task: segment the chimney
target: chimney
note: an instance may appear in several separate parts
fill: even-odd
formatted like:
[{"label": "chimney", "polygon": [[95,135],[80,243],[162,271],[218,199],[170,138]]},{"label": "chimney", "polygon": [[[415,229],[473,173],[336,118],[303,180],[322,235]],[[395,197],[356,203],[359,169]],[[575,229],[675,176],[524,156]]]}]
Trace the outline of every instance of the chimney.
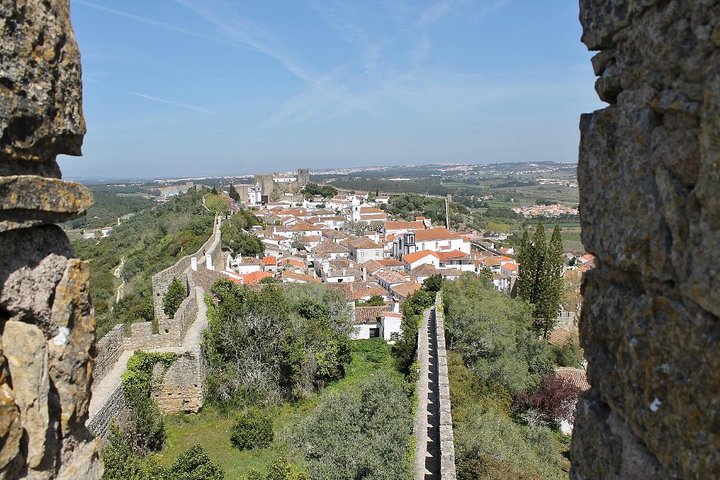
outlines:
[{"label": "chimney", "polygon": [[206,254],[205,258],[206,260],[206,268],[209,270],[214,270],[214,268],[212,262],[212,258],[210,254]]},{"label": "chimney", "polygon": [[396,301],[393,301],[393,303],[392,312],[396,313],[400,313],[400,303]]},{"label": "chimney", "polygon": [[191,268],[193,271],[197,271],[197,258],[195,257],[191,257]]},{"label": "chimney", "polygon": [[362,280],[363,282],[367,281],[367,268],[363,267],[362,266],[361,272],[362,270]]}]

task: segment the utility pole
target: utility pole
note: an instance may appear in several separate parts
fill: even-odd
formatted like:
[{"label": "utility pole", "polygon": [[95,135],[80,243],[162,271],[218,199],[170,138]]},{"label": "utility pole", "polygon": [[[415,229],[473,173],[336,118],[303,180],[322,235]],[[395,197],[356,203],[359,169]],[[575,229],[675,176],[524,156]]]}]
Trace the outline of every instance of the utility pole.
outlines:
[{"label": "utility pole", "polygon": [[448,194],[445,199],[445,203],[446,223],[446,227],[449,231],[450,227],[450,203],[452,199],[450,194]]}]

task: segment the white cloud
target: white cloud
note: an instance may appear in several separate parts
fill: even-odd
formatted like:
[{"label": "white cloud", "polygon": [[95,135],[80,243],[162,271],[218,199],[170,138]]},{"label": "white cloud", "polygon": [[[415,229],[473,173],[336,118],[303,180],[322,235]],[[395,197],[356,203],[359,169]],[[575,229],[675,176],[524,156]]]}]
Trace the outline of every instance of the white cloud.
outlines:
[{"label": "white cloud", "polygon": [[152,101],[171,105],[187,109],[201,113],[206,114],[212,114],[217,113],[206,108],[198,106],[183,103],[172,100],[165,99],[141,93],[135,92],[130,92],[132,95]]}]

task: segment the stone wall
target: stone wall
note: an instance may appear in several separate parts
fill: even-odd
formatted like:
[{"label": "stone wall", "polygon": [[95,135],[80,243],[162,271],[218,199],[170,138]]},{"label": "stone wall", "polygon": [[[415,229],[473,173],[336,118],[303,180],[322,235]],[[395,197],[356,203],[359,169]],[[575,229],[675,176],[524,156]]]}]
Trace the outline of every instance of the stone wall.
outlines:
[{"label": "stone wall", "polygon": [[213,226],[213,233],[203,245],[193,254],[182,257],[175,264],[152,276],[152,286],[154,313],[157,320],[167,319],[167,317],[163,311],[163,298],[170,284],[174,278],[178,278],[181,282],[185,284],[187,291],[191,293],[194,286],[191,275],[187,274],[191,267],[191,258],[196,258],[197,262],[198,268],[204,268],[206,260],[204,255],[210,255],[214,268],[219,270],[224,268],[224,261],[221,246],[221,241],[219,217],[216,217]]},{"label": "stone wall", "polygon": [[592,50],[600,51],[591,61],[598,77],[596,91],[610,106],[582,117],[580,155],[578,170],[583,243],[597,258],[597,267],[586,275],[583,285],[584,302],[580,323],[580,337],[589,364],[588,377],[592,388],[579,401],[572,444],[572,479],[684,478],[689,479],[720,478],[720,195],[720,2],[707,0],[628,0],[600,1],[581,0],[582,41]]},{"label": "stone wall", "polygon": [[200,347],[184,354],[177,359],[162,375],[162,380],[151,393],[164,415],[182,412],[189,412],[196,413],[202,408],[204,399],[204,384],[206,372],[206,368]]},{"label": "stone wall", "polygon": [[101,339],[97,343],[97,355],[95,361],[95,368],[93,374],[93,380],[96,384],[112,369],[122,353],[125,349],[124,344],[124,325],[116,325]]},{"label": "stone wall", "polygon": [[99,478],[102,473],[97,444],[83,424],[88,414],[95,342],[95,322],[88,293],[88,265],[74,258],[67,236],[55,223],[78,218],[92,202],[90,192],[78,183],[62,181],[56,158],[57,154],[80,155],[85,128],[82,112],[80,58],[69,16],[69,0],[49,2],[37,0],[0,0],[0,235],[0,418],[0,478]]},{"label": "stone wall", "polygon": [[455,460],[454,439],[452,419],[446,344],[445,339],[444,316],[444,306],[441,292],[437,292],[435,304],[436,334],[437,351],[440,424],[441,480],[456,480]]},{"label": "stone wall", "polygon": [[123,425],[130,421],[129,411],[125,403],[124,395],[122,386],[118,385],[100,411],[89,421],[87,426],[90,431],[99,438],[106,438],[110,432],[110,428],[113,422],[117,425]]}]

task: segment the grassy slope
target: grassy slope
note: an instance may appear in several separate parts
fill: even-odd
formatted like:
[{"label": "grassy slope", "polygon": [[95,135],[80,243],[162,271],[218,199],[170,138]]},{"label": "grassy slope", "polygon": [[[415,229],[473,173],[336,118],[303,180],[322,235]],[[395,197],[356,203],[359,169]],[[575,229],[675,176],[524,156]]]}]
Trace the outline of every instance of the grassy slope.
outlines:
[{"label": "grassy slope", "polygon": [[293,426],[313,411],[323,396],[331,392],[356,388],[359,384],[373,375],[381,371],[400,382],[403,376],[394,369],[390,347],[379,339],[352,341],[352,360],[345,378],[330,385],[322,391],[302,401],[267,408],[271,411],[274,419],[274,430],[275,440],[268,448],[257,450],[241,452],[233,448],[230,443],[230,432],[234,421],[233,412],[223,413],[212,407],[207,407],[198,414],[180,414],[166,417],[165,422],[168,440],[166,448],[155,457],[160,463],[167,466],[181,453],[196,444],[200,444],[208,453],[212,460],[223,468],[227,478],[239,478],[251,469],[266,473],[267,469],[275,460],[286,458],[298,463],[302,463],[302,455],[292,449],[289,439]]}]

